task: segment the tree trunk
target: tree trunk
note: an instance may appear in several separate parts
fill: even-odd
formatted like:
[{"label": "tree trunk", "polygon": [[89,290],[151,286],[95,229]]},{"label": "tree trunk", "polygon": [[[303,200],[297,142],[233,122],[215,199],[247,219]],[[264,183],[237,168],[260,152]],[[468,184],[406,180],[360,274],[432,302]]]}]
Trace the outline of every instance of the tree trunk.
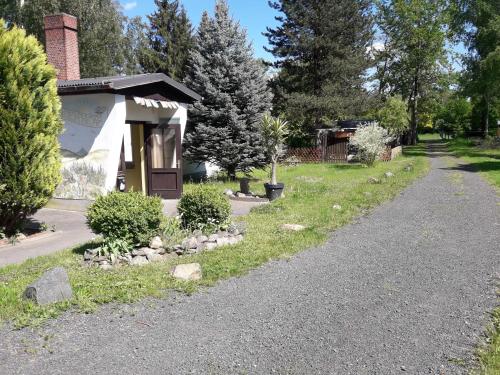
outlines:
[{"label": "tree trunk", "polygon": [[485,98],[485,106],[486,106],[485,110],[485,114],[484,131],[484,135],[485,139],[488,135],[489,131],[489,113],[490,103],[488,98]]},{"label": "tree trunk", "polygon": [[234,166],[230,166],[226,168],[228,169],[227,170],[228,178],[231,181],[235,181],[236,179],[236,167]]},{"label": "tree trunk", "polygon": [[276,174],[277,164],[276,160],[274,160],[272,161],[271,170],[271,185],[276,185],[277,183],[277,178]]}]

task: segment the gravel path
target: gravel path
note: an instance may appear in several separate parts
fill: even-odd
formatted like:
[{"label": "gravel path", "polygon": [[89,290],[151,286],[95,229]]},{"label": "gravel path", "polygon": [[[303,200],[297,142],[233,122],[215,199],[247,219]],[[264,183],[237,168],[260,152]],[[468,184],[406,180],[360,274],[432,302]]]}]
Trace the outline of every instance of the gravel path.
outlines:
[{"label": "gravel path", "polygon": [[370,215],[337,231],[325,246],[306,251],[287,261],[272,262],[243,277],[224,281],[217,286],[191,296],[172,296],[162,301],[148,301],[131,306],[106,306],[93,315],[68,313],[38,330],[0,331],[0,374],[248,374],[458,374],[467,372],[461,363],[470,364],[474,346],[479,340],[490,311],[496,303],[494,281],[500,268],[499,243],[500,219],[499,197],[477,174],[448,165],[447,160],[434,153],[431,174],[414,184],[393,201],[378,208]]}]

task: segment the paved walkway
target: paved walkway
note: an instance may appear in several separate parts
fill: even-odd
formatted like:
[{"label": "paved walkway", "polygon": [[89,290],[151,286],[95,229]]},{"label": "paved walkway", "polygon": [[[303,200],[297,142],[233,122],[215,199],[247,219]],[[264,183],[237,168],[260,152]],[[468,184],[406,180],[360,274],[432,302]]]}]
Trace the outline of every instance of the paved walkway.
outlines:
[{"label": "paved walkway", "polygon": [[[6,245],[0,247],[0,267],[11,264],[20,263],[28,259],[43,255],[49,254],[82,244],[90,240],[95,236],[87,226],[84,212],[70,211],[46,208],[38,211],[32,219],[36,222],[43,222],[47,224],[49,228],[54,226],[56,230],[55,233],[49,233],[38,238],[33,238],[14,245]],[[252,208],[263,203],[231,201],[233,216],[239,216],[248,214]],[[176,207],[178,200],[163,200],[164,213],[171,216],[176,214]]]},{"label": "paved walkway", "polygon": [[0,331],[0,374],[244,374],[459,374],[467,372],[459,363],[470,363],[473,350],[496,302],[494,280],[500,269],[500,209],[498,196],[477,174],[449,165],[442,157],[434,157],[430,174],[414,184],[393,201],[378,208],[370,215],[337,231],[325,245],[302,253],[289,260],[272,262],[243,277],[229,280],[192,296],[174,296],[158,301],[148,301],[130,306],[106,306],[94,314],[68,313],[39,330]]}]

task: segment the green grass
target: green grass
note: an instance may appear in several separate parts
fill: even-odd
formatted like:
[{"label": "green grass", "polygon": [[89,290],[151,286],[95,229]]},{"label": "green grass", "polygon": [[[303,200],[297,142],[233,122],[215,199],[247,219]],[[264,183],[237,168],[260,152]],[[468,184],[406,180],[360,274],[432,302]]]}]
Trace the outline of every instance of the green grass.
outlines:
[{"label": "green grass", "polygon": [[[482,175],[493,185],[500,191],[500,148],[491,149],[474,146],[472,142],[464,139],[456,139],[448,143],[448,147],[453,153],[456,156],[467,162],[470,167]],[[492,314],[492,322],[491,326],[488,330],[488,338],[489,344],[478,351],[480,362],[480,368],[477,372],[484,375],[495,375],[500,374],[500,306]]]},{"label": "green grass", "polygon": [[448,148],[455,156],[459,157],[468,163],[468,164],[472,169],[477,171],[495,186],[500,189],[500,148],[492,149],[485,148],[474,146],[471,141],[463,139],[456,139],[448,143]]},{"label": "green grass", "polygon": [[[91,312],[100,304],[112,302],[130,303],[145,297],[161,297],[173,289],[192,294],[199,285],[210,286],[219,280],[244,274],[250,270],[272,259],[286,258],[305,249],[322,243],[327,239],[329,232],[351,221],[354,217],[367,212],[371,208],[393,197],[410,183],[428,170],[427,158],[419,157],[401,157],[389,163],[379,163],[371,169],[357,165],[305,164],[294,167],[279,167],[279,180],[285,183],[285,198],[268,205],[257,207],[249,215],[238,219],[247,222],[247,234],[240,244],[186,258],[176,259],[176,263],[198,262],[203,266],[203,281],[196,283],[174,281],[167,273],[175,262],[149,265],[140,268],[126,267],[111,271],[82,267],[82,256],[85,246],[51,255],[30,260],[20,265],[15,265],[0,269],[0,322],[11,320],[18,326],[35,325],[70,308],[85,312]],[[21,295],[26,286],[48,269],[55,266],[64,266],[68,272],[75,296],[70,302],[41,307],[21,299]],[[259,171],[255,175],[250,187],[263,193],[262,185],[267,176],[265,172]],[[285,223],[294,223],[308,226],[305,231],[292,233],[281,231],[280,226]],[[222,190],[228,187],[237,190],[238,186],[235,182],[215,183]],[[380,178],[381,184],[367,183],[369,176]],[[387,179],[382,176],[387,171],[392,171],[396,177]],[[336,210],[331,207],[335,204],[341,204],[342,210]],[[414,166],[410,172],[404,169],[410,163]]]}]

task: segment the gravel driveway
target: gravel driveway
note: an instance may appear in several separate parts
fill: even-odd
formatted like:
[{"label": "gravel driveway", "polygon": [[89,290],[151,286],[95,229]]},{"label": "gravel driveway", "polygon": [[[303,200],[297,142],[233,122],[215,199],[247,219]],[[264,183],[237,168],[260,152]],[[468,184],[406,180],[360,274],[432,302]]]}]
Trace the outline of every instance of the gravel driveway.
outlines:
[{"label": "gravel driveway", "polygon": [[217,286],[191,296],[174,296],[158,301],[148,301],[131,306],[106,306],[93,315],[69,313],[39,329],[15,331],[4,328],[0,333],[0,374],[259,374],[465,374],[464,364],[470,364],[473,350],[488,320],[487,312],[495,306],[495,278],[500,268],[500,204],[494,190],[476,174],[448,165],[447,160],[435,153],[430,174],[414,184],[393,201],[378,208],[370,215],[337,231],[324,246],[306,251],[287,261],[272,262],[243,277],[224,281]]}]

